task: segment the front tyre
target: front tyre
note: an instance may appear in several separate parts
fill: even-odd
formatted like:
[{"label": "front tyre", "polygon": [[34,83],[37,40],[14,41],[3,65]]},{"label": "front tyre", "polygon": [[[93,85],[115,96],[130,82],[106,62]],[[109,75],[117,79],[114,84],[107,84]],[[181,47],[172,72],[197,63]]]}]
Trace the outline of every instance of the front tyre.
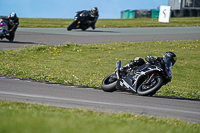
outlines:
[{"label": "front tyre", "polygon": [[68,31],[72,31],[71,30],[76,28],[76,21],[73,21],[72,24],[71,22],[67,28]]},{"label": "front tyre", "polygon": [[151,81],[150,83],[146,84],[145,81],[139,86],[137,90],[137,94],[142,96],[146,96],[150,95],[151,96],[155,94],[162,86],[163,85],[163,81],[162,77],[158,76],[155,76]]},{"label": "front tyre", "polygon": [[113,71],[113,73],[109,75],[105,78],[103,80],[101,86],[102,90],[106,92],[111,92],[116,91],[116,89],[117,79],[115,74]]}]

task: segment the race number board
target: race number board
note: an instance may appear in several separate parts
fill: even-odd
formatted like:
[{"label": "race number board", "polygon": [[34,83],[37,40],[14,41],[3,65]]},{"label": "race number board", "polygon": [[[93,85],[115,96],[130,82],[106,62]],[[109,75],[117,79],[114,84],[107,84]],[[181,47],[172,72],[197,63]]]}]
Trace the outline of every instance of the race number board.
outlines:
[{"label": "race number board", "polygon": [[159,18],[158,21],[160,22],[164,22],[169,23],[170,21],[170,17],[171,7],[169,6],[160,6]]}]

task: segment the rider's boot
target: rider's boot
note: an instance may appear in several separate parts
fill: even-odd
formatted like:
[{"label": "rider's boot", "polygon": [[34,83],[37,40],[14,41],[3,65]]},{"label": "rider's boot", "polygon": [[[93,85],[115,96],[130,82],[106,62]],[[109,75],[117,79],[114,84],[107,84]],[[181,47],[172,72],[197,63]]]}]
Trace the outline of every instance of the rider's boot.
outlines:
[{"label": "rider's boot", "polygon": [[95,29],[95,25],[94,24],[92,25],[91,26],[93,30]]}]

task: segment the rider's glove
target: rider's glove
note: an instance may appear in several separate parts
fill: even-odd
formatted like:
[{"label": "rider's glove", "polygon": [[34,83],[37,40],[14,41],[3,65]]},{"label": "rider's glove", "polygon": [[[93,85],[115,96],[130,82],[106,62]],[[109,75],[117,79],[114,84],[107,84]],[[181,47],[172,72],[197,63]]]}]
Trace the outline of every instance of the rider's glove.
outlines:
[{"label": "rider's glove", "polygon": [[129,61],[129,66],[131,69],[134,65],[135,67],[135,62],[131,61],[130,63]]}]

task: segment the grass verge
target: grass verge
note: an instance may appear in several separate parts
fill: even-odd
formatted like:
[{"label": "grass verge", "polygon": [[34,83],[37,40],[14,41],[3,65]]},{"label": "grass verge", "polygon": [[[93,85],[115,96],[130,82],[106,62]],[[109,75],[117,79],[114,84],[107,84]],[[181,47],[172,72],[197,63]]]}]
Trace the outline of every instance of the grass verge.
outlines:
[{"label": "grass verge", "polygon": [[66,84],[70,84],[93,87],[100,87],[102,79],[109,74],[113,72],[115,68],[115,64],[117,60],[121,60],[123,65],[127,64],[130,59],[134,59],[136,57],[140,57],[144,58],[146,55],[155,56],[161,56],[167,51],[172,51],[176,53],[178,59],[172,70],[173,75],[172,82],[169,83],[169,86],[165,85],[156,93],[159,95],[178,96],[180,97],[196,99],[200,99],[200,90],[199,92],[200,85],[199,81],[200,77],[199,72],[200,74],[199,51],[200,51],[199,44],[199,40],[192,41],[165,41],[143,42],[121,43],[115,43],[92,45],[65,44],[58,46],[51,46],[39,45],[27,47],[19,49],[11,50],[0,51],[0,74],[11,76],[35,79]]},{"label": "grass verge", "polygon": [[188,133],[199,133],[200,125],[199,123],[188,123],[170,118],[159,118],[139,116],[128,113],[111,114],[96,112],[90,110],[84,109],[81,110],[77,109],[68,109],[52,107],[41,105],[22,103],[18,102],[14,102],[0,101],[0,132],[3,133],[48,133],[78,133],[76,132],[87,133],[120,133],[124,132],[128,133],[137,132],[147,133],[151,132],[158,133],[162,132],[163,133],[173,132]]},{"label": "grass verge", "polygon": [[[200,26],[200,17],[184,17],[182,18],[172,18],[170,19],[170,23],[162,23],[158,22],[158,19],[146,18],[128,19],[99,19],[96,24],[96,27],[110,28],[110,27],[114,28],[131,27],[196,27]],[[20,22],[19,26],[22,27],[52,27],[65,28],[74,20],[72,19],[52,19],[34,18],[20,18],[19,21]]]}]

